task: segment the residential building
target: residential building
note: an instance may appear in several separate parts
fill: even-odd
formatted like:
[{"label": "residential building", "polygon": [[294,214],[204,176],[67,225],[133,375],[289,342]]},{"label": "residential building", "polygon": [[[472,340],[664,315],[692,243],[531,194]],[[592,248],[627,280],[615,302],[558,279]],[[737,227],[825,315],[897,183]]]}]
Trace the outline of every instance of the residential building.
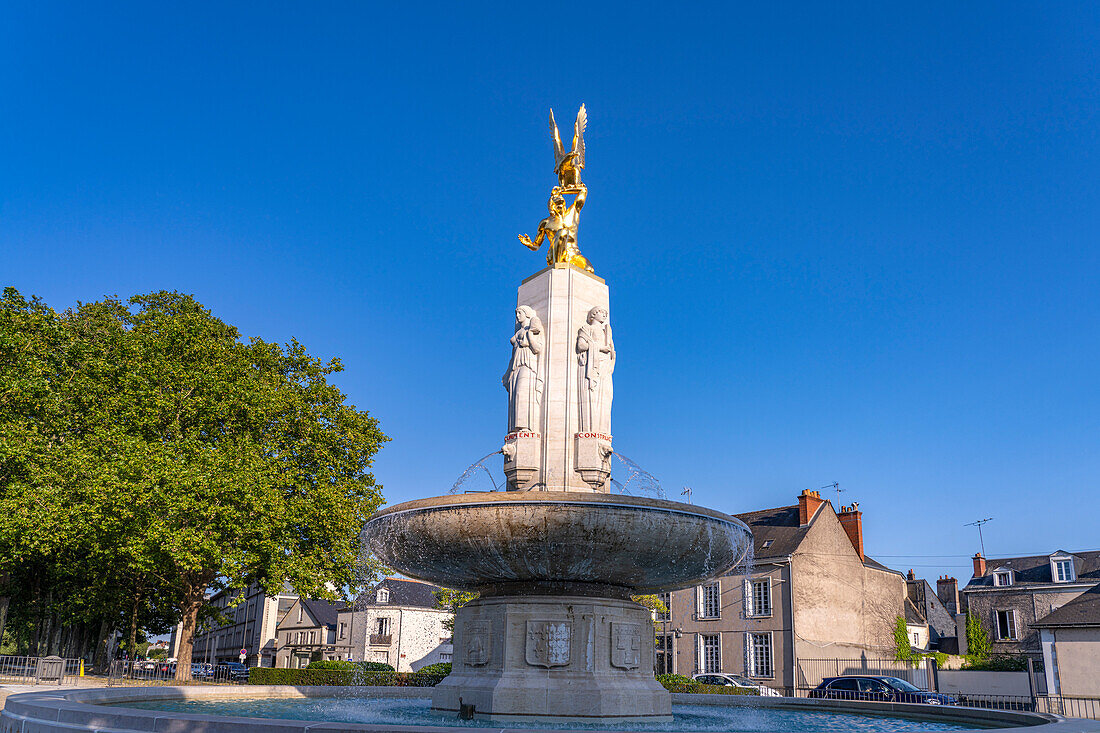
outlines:
[{"label": "residential building", "polygon": [[1032,628],[1038,630],[1043,657],[1047,688],[1052,694],[1073,697],[1100,697],[1100,585],[1097,585],[1032,624]]},{"label": "residential building", "polygon": [[[268,595],[258,586],[251,586],[243,590],[237,589],[223,589],[209,597],[208,603],[227,619],[227,623],[215,623],[203,628],[193,638],[192,659],[197,662],[239,661],[242,648],[246,651],[245,665],[275,667],[276,650],[275,635],[278,622],[298,597],[288,589],[276,595]],[[170,656],[178,658],[180,626],[173,629],[170,644]]]},{"label": "residential building", "polygon": [[974,576],[962,590],[966,609],[981,621],[989,632],[993,654],[1026,654],[1037,660],[1043,655],[1036,623],[1100,583],[1100,551],[1070,553],[1060,550],[1047,555],[992,559],[985,559],[980,552],[973,557]]},{"label": "residential building", "polygon": [[276,642],[276,666],[283,668],[304,668],[312,661],[321,661],[347,659],[350,653],[350,643],[337,639],[338,613],[348,607],[346,603],[312,599],[298,598],[278,623]]},{"label": "residential building", "polygon": [[388,576],[357,599],[353,607],[340,610],[337,622],[337,643],[347,643],[347,652],[353,661],[375,661],[389,664],[399,672],[411,672],[429,664],[453,661],[452,633],[444,624],[453,619],[453,614],[438,607],[435,593],[440,587],[425,582]]},{"label": "residential building", "polygon": [[769,686],[785,689],[806,684],[797,671],[797,659],[878,656],[894,653],[893,628],[906,596],[904,577],[864,554],[862,513],[856,503],[838,512],[815,491],[806,490],[798,498],[798,504],[737,515],[753,532],[755,562],[746,576],[737,572],[670,594],[670,615],[656,620],[658,671],[670,670],[687,676],[701,672],[725,672],[743,674]]},{"label": "residential building", "polygon": [[[904,604],[904,614],[912,648],[924,651],[937,651],[950,654],[958,654],[958,643],[955,612],[949,609],[939,594],[940,589],[949,593],[951,579],[945,577],[938,580],[938,588],[935,592],[926,580],[916,578],[914,571],[910,569],[906,579],[906,596]],[[956,599],[954,607],[958,608]],[[955,586],[957,593],[957,580]]]}]

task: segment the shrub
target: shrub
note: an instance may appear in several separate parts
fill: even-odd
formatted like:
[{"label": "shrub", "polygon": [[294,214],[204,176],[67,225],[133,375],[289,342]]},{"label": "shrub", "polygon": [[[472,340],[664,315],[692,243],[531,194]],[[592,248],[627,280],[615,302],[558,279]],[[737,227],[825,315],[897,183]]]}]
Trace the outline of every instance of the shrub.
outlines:
[{"label": "shrub", "polygon": [[351,671],[356,669],[355,665],[351,662],[342,660],[324,660],[318,661],[310,662],[306,669],[331,670],[342,670]]},{"label": "shrub", "polygon": [[[661,681],[661,683],[670,693],[713,694],[738,695],[747,695],[754,696],[759,695],[758,690],[740,687],[716,685],[703,684],[690,681],[686,683]],[[680,677],[680,675],[661,675],[661,677]]]},{"label": "shrub", "polygon": [[435,676],[441,678],[445,677],[451,673],[452,667],[452,663],[448,662],[442,662],[424,666],[415,672],[416,675],[423,676]]},{"label": "shrub", "polygon": [[445,675],[438,674],[398,673],[390,671],[369,671],[341,669],[290,669],[257,667],[251,669],[248,682],[255,685],[282,685],[301,686],[320,685],[343,686],[353,685],[429,687],[438,683]]},{"label": "shrub", "polygon": [[968,655],[962,669],[977,671],[1007,671],[1011,672],[1022,671],[1027,671],[1027,657],[1022,655],[995,655],[985,658]]},{"label": "shrub", "polygon": [[686,676],[678,674],[662,674],[656,676],[657,681],[663,685],[667,686],[669,684],[693,684],[692,679]]},{"label": "shrub", "polygon": [[353,663],[355,666],[364,671],[373,672],[394,672],[396,671],[394,667],[386,663],[371,661],[361,661]]}]

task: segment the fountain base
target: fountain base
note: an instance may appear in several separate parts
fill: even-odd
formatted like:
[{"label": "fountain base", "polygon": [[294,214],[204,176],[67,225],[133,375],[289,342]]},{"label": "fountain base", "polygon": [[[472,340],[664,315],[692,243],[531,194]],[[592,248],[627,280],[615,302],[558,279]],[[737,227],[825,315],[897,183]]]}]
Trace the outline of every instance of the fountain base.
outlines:
[{"label": "fountain base", "polygon": [[455,657],[451,674],[433,689],[432,708],[456,712],[472,704],[475,717],[496,720],[533,719],[627,721],[671,721],[671,696],[652,676],[654,636],[650,612],[630,599],[581,595],[485,595],[458,610],[454,638]]}]

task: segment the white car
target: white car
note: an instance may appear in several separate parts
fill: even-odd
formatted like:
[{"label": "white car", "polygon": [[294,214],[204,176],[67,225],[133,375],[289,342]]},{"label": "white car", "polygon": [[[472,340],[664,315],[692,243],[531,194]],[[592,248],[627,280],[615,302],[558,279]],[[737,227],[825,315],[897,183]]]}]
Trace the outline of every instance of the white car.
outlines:
[{"label": "white car", "polygon": [[724,686],[730,686],[755,690],[759,696],[782,696],[779,692],[741,676],[727,673],[705,673],[693,675],[693,681],[705,684]]}]

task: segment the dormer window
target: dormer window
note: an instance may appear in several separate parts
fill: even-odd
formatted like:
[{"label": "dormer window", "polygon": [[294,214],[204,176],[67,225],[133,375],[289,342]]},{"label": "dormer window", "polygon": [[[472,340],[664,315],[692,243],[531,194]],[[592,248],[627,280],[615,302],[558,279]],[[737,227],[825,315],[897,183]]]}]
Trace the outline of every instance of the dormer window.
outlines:
[{"label": "dormer window", "polygon": [[376,594],[376,602],[381,604],[382,603],[388,603],[390,599],[390,595],[389,588],[379,588]]},{"label": "dormer window", "polygon": [[1013,585],[1013,574],[1011,570],[996,570],[993,574],[993,585],[999,587],[1005,587]]},{"label": "dormer window", "polygon": [[1064,583],[1076,581],[1075,571],[1072,558],[1064,556],[1056,556],[1051,558],[1051,569],[1053,581],[1057,583]]}]

